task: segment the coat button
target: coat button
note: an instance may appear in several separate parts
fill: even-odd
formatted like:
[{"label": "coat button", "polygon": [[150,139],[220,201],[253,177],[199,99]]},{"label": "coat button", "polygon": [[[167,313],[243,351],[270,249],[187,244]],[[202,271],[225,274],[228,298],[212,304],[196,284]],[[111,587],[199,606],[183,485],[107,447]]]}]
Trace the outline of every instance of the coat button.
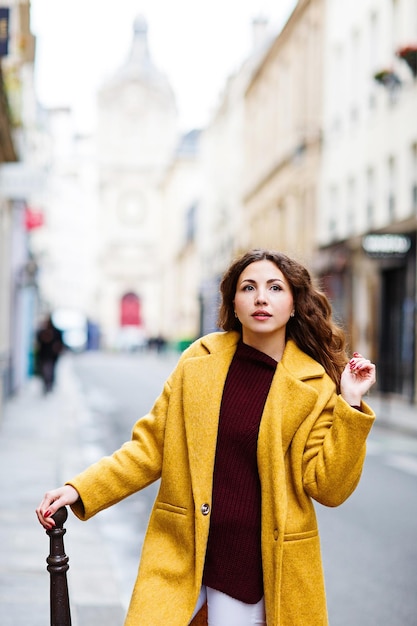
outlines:
[{"label": "coat button", "polygon": [[274,540],[277,541],[279,537],[279,533],[278,529],[274,529],[274,534],[273,532],[274,538]]},{"label": "coat button", "polygon": [[208,503],[205,503],[201,505],[201,512],[204,516],[208,515],[210,511],[210,507]]}]

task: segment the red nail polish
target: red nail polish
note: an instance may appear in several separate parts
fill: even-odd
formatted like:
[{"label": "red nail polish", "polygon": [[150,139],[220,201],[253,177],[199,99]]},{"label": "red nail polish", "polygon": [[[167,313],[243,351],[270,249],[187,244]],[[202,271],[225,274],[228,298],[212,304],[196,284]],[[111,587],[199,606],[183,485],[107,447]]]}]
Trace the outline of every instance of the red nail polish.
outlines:
[{"label": "red nail polish", "polygon": [[51,513],[49,510],[45,512],[44,515],[45,518],[51,517]]}]

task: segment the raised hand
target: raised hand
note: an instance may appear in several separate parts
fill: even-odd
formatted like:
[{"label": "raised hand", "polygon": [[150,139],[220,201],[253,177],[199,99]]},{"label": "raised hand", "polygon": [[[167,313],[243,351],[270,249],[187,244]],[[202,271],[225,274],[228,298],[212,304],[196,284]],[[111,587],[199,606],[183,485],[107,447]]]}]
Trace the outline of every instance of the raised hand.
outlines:
[{"label": "raised hand", "polygon": [[359,406],[363,397],[369,390],[376,380],[376,370],[375,366],[370,360],[355,352],[352,358],[346,366],[342,373],[340,387],[341,385],[341,395],[349,404]]}]

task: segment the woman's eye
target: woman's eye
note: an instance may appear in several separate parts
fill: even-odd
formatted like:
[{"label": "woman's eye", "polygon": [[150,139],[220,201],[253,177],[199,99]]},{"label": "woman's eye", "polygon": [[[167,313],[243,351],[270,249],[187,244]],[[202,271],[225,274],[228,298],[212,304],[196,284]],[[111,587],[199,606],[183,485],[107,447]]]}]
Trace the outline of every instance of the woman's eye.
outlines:
[{"label": "woman's eye", "polygon": [[280,285],[272,285],[271,288],[274,291],[280,291],[282,289]]},{"label": "woman's eye", "polygon": [[243,287],[243,291],[249,291],[253,290],[253,286],[251,285],[246,285]]}]

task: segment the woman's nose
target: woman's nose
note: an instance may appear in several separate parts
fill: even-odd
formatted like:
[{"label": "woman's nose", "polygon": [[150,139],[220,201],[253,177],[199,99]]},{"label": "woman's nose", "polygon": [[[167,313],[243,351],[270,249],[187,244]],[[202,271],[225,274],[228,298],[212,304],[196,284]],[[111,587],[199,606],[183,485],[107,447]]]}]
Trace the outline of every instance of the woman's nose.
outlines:
[{"label": "woman's nose", "polygon": [[256,294],[255,303],[258,304],[262,304],[267,302],[267,300],[266,296],[263,292],[259,292]]}]

